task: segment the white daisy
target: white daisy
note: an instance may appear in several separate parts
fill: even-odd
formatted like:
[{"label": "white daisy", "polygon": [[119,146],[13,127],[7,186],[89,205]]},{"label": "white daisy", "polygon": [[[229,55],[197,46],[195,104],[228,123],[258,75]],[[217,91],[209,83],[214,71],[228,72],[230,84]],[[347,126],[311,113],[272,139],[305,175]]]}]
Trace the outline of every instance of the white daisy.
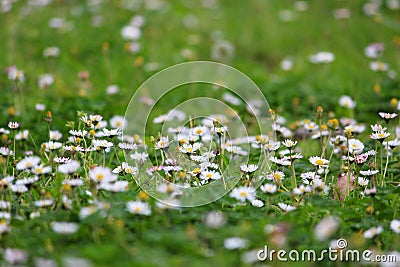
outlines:
[{"label": "white daisy", "polygon": [[356,139],[349,139],[348,143],[349,147],[349,152],[353,154],[359,154],[363,151],[364,147],[364,145],[360,140]]},{"label": "white daisy", "polygon": [[230,197],[234,198],[242,202],[244,202],[247,200],[251,201],[255,199],[255,189],[251,187],[247,187],[241,186],[243,187],[234,188],[230,194]]},{"label": "white daisy", "polygon": [[391,221],[390,225],[391,231],[392,229],[395,233],[400,234],[400,220],[395,219]]},{"label": "white daisy", "polygon": [[376,174],[379,173],[379,170],[362,170],[361,169],[360,174],[366,176],[371,176]]},{"label": "white daisy", "polygon": [[71,234],[75,233],[78,230],[79,226],[77,223],[67,222],[52,222],[51,225],[52,230],[57,233],[62,234]]},{"label": "white daisy", "polygon": [[376,236],[377,235],[378,235],[383,231],[383,227],[381,226],[377,226],[379,227],[373,227],[365,231],[363,235],[364,237],[365,238],[370,239]]},{"label": "white daisy", "polygon": [[221,174],[219,172],[212,170],[210,171],[202,171],[200,175],[200,178],[204,180],[217,180],[221,179]]},{"label": "white daisy", "polygon": [[283,211],[288,212],[292,211],[296,209],[296,207],[283,203],[278,203],[279,208]]},{"label": "white daisy", "polygon": [[155,143],[155,149],[164,149],[168,147],[169,147],[170,143],[169,141],[169,137],[168,136],[166,137],[161,137],[160,140]]},{"label": "white daisy", "polygon": [[36,156],[30,156],[23,159],[17,163],[16,168],[18,170],[23,170],[30,169],[35,167],[39,164],[40,160],[40,158]]},{"label": "white daisy", "polygon": [[238,237],[232,237],[224,240],[224,247],[229,250],[234,250],[243,248],[247,246],[248,241],[245,239]]},{"label": "white daisy", "polygon": [[246,165],[241,165],[240,168],[241,171],[245,173],[251,173],[255,172],[258,168],[258,165],[252,164],[244,164]]},{"label": "white daisy", "polygon": [[58,166],[58,171],[65,174],[71,174],[77,172],[80,166],[79,162],[74,160],[72,160],[68,162]]},{"label": "white daisy", "polygon": [[270,184],[268,183],[260,186],[261,191],[265,193],[269,193],[271,194],[276,192],[277,190],[277,186],[274,184]]},{"label": "white daisy", "polygon": [[111,127],[116,128],[125,129],[127,126],[128,122],[123,116],[117,115],[110,119],[110,125]]},{"label": "white daisy", "polygon": [[344,95],[340,97],[339,101],[339,105],[343,107],[349,108],[350,109],[354,109],[356,105],[356,103],[350,96]]},{"label": "white daisy", "polygon": [[323,158],[317,156],[313,156],[309,158],[310,163],[314,165],[315,166],[325,168],[329,166],[329,160],[327,160]]},{"label": "white daisy", "polygon": [[128,201],[126,204],[127,211],[133,214],[145,215],[147,216],[151,215],[151,211],[150,206],[148,203],[139,201]]},{"label": "white daisy", "polygon": [[99,166],[97,166],[89,170],[89,176],[92,181],[99,183],[107,183],[112,182],[118,179],[118,176],[112,173],[110,169],[107,167]]}]

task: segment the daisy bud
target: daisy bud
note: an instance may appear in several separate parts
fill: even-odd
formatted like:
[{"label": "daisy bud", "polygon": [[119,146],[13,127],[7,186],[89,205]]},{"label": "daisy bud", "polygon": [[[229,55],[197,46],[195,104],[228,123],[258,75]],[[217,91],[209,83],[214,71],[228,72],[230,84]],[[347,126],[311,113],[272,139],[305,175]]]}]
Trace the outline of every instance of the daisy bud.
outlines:
[{"label": "daisy bud", "polygon": [[317,109],[317,118],[322,118],[323,113],[323,109],[322,106],[318,106]]},{"label": "daisy bud", "polygon": [[273,121],[275,121],[276,117],[276,114],[274,109],[270,109],[269,111],[271,115]]},{"label": "daisy bud", "polygon": [[10,116],[14,116],[15,114],[15,109],[12,105],[11,107],[9,107],[7,111]]},{"label": "daisy bud", "polygon": [[328,120],[328,124],[327,122],[328,127],[332,130],[336,130],[339,124],[338,120],[335,118],[333,119]]},{"label": "daisy bud", "polygon": [[53,120],[51,111],[47,111],[45,119],[45,121],[49,123]]},{"label": "daisy bud", "polygon": [[390,102],[390,105],[394,108],[396,108],[398,105],[398,99],[394,98],[392,98]]},{"label": "daisy bud", "polygon": [[110,46],[108,42],[106,42],[102,44],[102,50],[104,53],[108,52]]}]

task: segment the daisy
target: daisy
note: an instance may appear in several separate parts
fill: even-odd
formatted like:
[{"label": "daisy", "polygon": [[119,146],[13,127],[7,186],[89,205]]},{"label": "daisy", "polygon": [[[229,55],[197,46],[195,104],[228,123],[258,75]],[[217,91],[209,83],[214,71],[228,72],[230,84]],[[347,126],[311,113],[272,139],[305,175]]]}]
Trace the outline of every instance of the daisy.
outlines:
[{"label": "daisy", "polygon": [[65,174],[71,174],[77,172],[80,166],[79,162],[74,160],[72,160],[68,162],[58,166],[58,171]]},{"label": "daisy", "polygon": [[244,202],[247,200],[251,201],[255,199],[255,189],[251,187],[247,187],[241,186],[243,187],[234,188],[230,194],[230,197],[234,198],[242,202]]},{"label": "daisy", "polygon": [[128,181],[116,181],[113,183],[100,183],[100,186],[99,184],[98,189],[102,189],[111,192],[124,192],[128,190],[129,186],[129,185]]},{"label": "daisy", "polygon": [[390,136],[390,133],[386,132],[378,132],[377,133],[373,133],[369,136],[372,140],[373,139],[377,140],[382,143],[384,139]]},{"label": "daisy", "polygon": [[392,149],[396,148],[396,147],[400,146],[400,140],[399,140],[395,139],[397,140],[392,140],[387,142],[387,145]]},{"label": "daisy", "polygon": [[3,255],[4,261],[12,265],[19,265],[25,263],[28,259],[28,255],[25,251],[20,249],[6,248],[3,253]]},{"label": "daisy", "polygon": [[107,152],[109,149],[109,148],[113,147],[113,143],[106,140],[102,140],[94,139],[93,138],[92,143],[93,148],[97,150],[98,151],[103,150]]},{"label": "daisy", "polygon": [[232,43],[228,41],[224,40],[217,40],[213,46],[212,49],[211,53],[211,57],[213,60],[222,61],[228,60],[232,58],[234,54],[234,47]]},{"label": "daisy", "polygon": [[276,157],[271,157],[268,159],[278,165],[286,166],[290,166],[291,164],[291,162],[285,158],[281,159],[279,159]]},{"label": "daisy", "polygon": [[381,131],[383,132],[379,132],[373,133],[369,136],[371,137],[369,138],[377,140],[380,142],[384,142],[382,141],[391,135],[391,133],[385,132]]},{"label": "daisy", "polygon": [[308,122],[310,123],[305,123],[303,126],[306,130],[311,131],[317,130],[319,127],[316,123],[312,122]]},{"label": "daisy", "polygon": [[232,250],[241,249],[247,246],[248,241],[245,239],[238,237],[232,237],[224,240],[224,247],[229,250]]},{"label": "daisy", "polygon": [[290,71],[292,69],[293,65],[293,60],[290,59],[290,58],[287,58],[283,59],[280,63],[280,68],[285,71]]},{"label": "daisy", "polygon": [[285,175],[283,172],[279,171],[274,171],[270,174],[268,174],[266,178],[269,180],[270,180],[274,181],[278,183],[282,180],[284,179]]},{"label": "daisy", "polygon": [[216,229],[220,228],[225,225],[227,220],[226,219],[223,213],[219,211],[212,211],[208,213],[203,217],[203,222],[207,227],[211,228]]},{"label": "daisy", "polygon": [[326,185],[325,182],[320,179],[314,179],[313,181],[312,188],[317,192],[323,192],[324,194],[328,194],[330,189],[329,186]]},{"label": "daisy", "polygon": [[49,132],[50,140],[55,141],[56,141],[62,138],[62,135],[60,131],[56,130],[52,131]]},{"label": "daisy", "polygon": [[20,123],[16,122],[9,122],[8,125],[9,128],[13,130],[14,130],[20,127]]},{"label": "daisy", "polygon": [[18,170],[24,170],[36,167],[39,163],[40,162],[40,158],[36,156],[30,156],[23,159],[19,162],[17,163],[16,168]]},{"label": "daisy", "polygon": [[13,155],[13,151],[6,147],[0,147],[0,154],[4,156],[11,156]]},{"label": "daisy", "polygon": [[386,121],[386,123],[387,123],[392,119],[398,116],[397,115],[396,113],[388,113],[380,112],[378,113],[380,117]]},{"label": "daisy", "polygon": [[314,234],[317,240],[322,241],[326,240],[327,239],[333,235],[338,230],[339,226],[339,219],[333,216],[329,216],[320,220],[317,224],[314,229]]},{"label": "daisy", "polygon": [[226,126],[222,127],[214,127],[212,128],[212,132],[217,133],[215,134],[221,135],[226,132],[228,131],[226,130],[228,130]]},{"label": "daisy", "polygon": [[288,212],[292,211],[296,209],[296,207],[283,203],[278,203],[279,208],[283,211]]},{"label": "daisy", "polygon": [[202,171],[200,174],[200,178],[204,180],[217,180],[221,179],[221,174],[218,172],[212,170],[210,171]]},{"label": "daisy", "polygon": [[314,165],[315,166],[325,168],[327,168],[329,163],[329,160],[327,160],[323,158],[317,156],[313,156],[309,158],[310,163]]},{"label": "daisy", "polygon": [[311,187],[309,185],[303,186],[305,185],[300,185],[298,188],[294,188],[293,191],[294,194],[297,195],[302,195],[306,193],[311,192]]},{"label": "daisy", "polygon": [[201,144],[202,143],[197,142],[192,145],[193,144],[183,144],[183,146],[179,147],[179,151],[185,154],[191,154],[195,153],[199,148],[200,150]]},{"label": "daisy", "polygon": [[374,71],[379,72],[387,71],[388,69],[388,64],[380,61],[374,61],[369,64],[370,69]]},{"label": "daisy", "polygon": [[6,221],[0,221],[0,235],[3,235],[1,234],[6,233],[10,231],[10,229]]},{"label": "daisy", "polygon": [[372,176],[380,172],[378,171],[380,170],[361,170],[360,173],[361,175],[368,176]]},{"label": "daisy", "polygon": [[73,153],[79,152],[83,152],[85,150],[82,146],[78,145],[77,146],[71,145],[67,146],[63,146],[63,149],[66,151]]},{"label": "daisy", "polygon": [[316,64],[326,64],[331,62],[334,61],[335,57],[333,53],[329,52],[321,51],[323,52],[319,52],[310,56],[309,59],[310,62]]},{"label": "daisy", "polygon": [[354,109],[356,105],[356,103],[350,96],[344,95],[340,97],[339,101],[339,105],[343,107],[349,108],[350,109]]},{"label": "daisy", "polygon": [[378,235],[383,231],[383,227],[381,226],[377,226],[379,227],[373,227],[365,231],[363,235],[364,237],[365,238],[370,239]]},{"label": "daisy", "polygon": [[10,206],[10,202],[2,200],[0,200],[0,209],[8,209]]},{"label": "daisy", "polygon": [[119,142],[118,147],[121,149],[128,151],[137,149],[138,145],[137,147],[137,144],[127,143],[122,143],[124,142],[120,143]]},{"label": "daisy", "polygon": [[44,49],[43,54],[43,56],[47,58],[50,57],[57,57],[60,53],[60,49],[58,47],[54,46],[50,47],[48,47]]},{"label": "daisy", "polygon": [[55,150],[58,149],[62,147],[62,143],[58,142],[50,141],[42,144],[42,148],[44,148],[47,152],[51,150]]},{"label": "daisy", "polygon": [[15,139],[18,140],[27,140],[29,133],[29,131],[28,130],[24,130],[19,132],[15,135]]},{"label": "daisy", "polygon": [[56,157],[52,160],[56,163],[58,163],[62,164],[67,163],[71,161],[71,159],[67,157]]},{"label": "daisy", "polygon": [[248,152],[244,150],[243,149],[242,147],[238,146],[229,146],[225,147],[225,150],[230,153],[242,156],[247,156],[248,154]]},{"label": "daisy", "polygon": [[371,125],[371,128],[374,133],[383,132],[388,128],[382,126],[379,124],[373,124],[375,125]]},{"label": "daisy", "polygon": [[149,155],[147,154],[149,153],[141,152],[135,152],[132,154],[130,154],[130,158],[137,161],[138,163],[146,161]]},{"label": "daisy", "polygon": [[367,186],[369,182],[369,180],[365,178],[361,177],[358,177],[358,181],[357,179],[359,185],[362,186]]},{"label": "daisy", "polygon": [[112,182],[118,179],[118,176],[112,173],[110,169],[107,167],[97,166],[89,170],[89,176],[92,181],[99,183],[103,183]]},{"label": "daisy", "polygon": [[122,116],[116,115],[110,119],[110,126],[114,128],[126,129],[128,123],[126,119]]},{"label": "daisy", "polygon": [[36,201],[32,204],[34,204],[34,206],[39,207],[44,207],[53,205],[54,201],[51,199],[43,199],[45,200],[40,200]]},{"label": "daisy", "polygon": [[76,232],[78,230],[79,226],[77,223],[65,222],[52,222],[51,225],[52,230],[57,233],[62,234],[72,234]]},{"label": "daisy", "polygon": [[122,133],[121,129],[117,128],[118,129],[113,129],[109,130],[105,128],[103,128],[103,137],[108,137],[113,138],[117,136],[120,136]]},{"label": "daisy", "polygon": [[40,166],[37,166],[31,169],[32,173],[39,175],[42,174],[50,173],[52,170],[50,166],[38,165]]},{"label": "daisy", "polygon": [[258,165],[252,164],[245,164],[240,166],[240,170],[245,173],[251,173],[255,172],[258,168]]},{"label": "daisy", "polygon": [[112,172],[115,173],[125,172],[127,174],[131,174],[136,175],[138,173],[138,169],[137,168],[132,166],[125,162],[122,162],[122,164],[114,169]]},{"label": "daisy", "polygon": [[10,185],[10,188],[13,192],[21,194],[24,193],[28,191],[28,187],[27,187],[24,185]]},{"label": "daisy", "polygon": [[384,44],[382,43],[371,43],[373,44],[369,44],[364,50],[364,53],[366,57],[371,58],[378,58],[380,54],[381,54],[384,49]]},{"label": "daisy", "polygon": [[395,219],[391,221],[390,227],[395,233],[400,234],[400,220],[397,220]]},{"label": "daisy", "polygon": [[260,186],[261,191],[265,193],[269,193],[271,194],[276,192],[277,190],[277,186],[274,184],[270,184],[268,183]]},{"label": "daisy", "polygon": [[108,87],[107,85],[106,91],[107,95],[114,95],[118,93],[119,91],[119,86],[117,85],[109,85]]},{"label": "daisy", "polygon": [[364,194],[369,196],[369,195],[373,197],[374,196],[376,195],[377,191],[375,187],[371,188],[367,188],[364,190]]},{"label": "daisy", "polygon": [[67,180],[63,180],[62,183],[64,185],[68,185],[72,187],[76,187],[81,186],[85,183],[84,182],[82,179],[65,179]]},{"label": "daisy", "polygon": [[348,143],[349,147],[349,152],[352,154],[359,154],[363,151],[364,147],[364,145],[360,140],[356,139],[349,139]]},{"label": "daisy", "polygon": [[23,71],[21,70],[16,69],[18,68],[11,68],[13,69],[9,70],[8,74],[8,78],[11,80],[23,82],[25,81],[25,76]]},{"label": "daisy", "polygon": [[39,77],[38,85],[41,89],[45,89],[51,86],[54,82],[54,76],[51,74],[44,74]]},{"label": "daisy", "polygon": [[297,141],[293,141],[289,139],[287,139],[283,142],[282,143],[286,148],[290,149],[294,147],[297,143]]},{"label": "daisy", "polygon": [[269,152],[275,151],[279,149],[280,147],[280,142],[268,141],[267,141],[263,147],[265,147],[263,148]]},{"label": "daisy", "polygon": [[262,206],[263,208],[264,204],[261,200],[255,199],[251,201],[252,206],[261,208]]},{"label": "daisy", "polygon": [[160,140],[155,143],[155,149],[163,149],[168,148],[170,144],[168,135],[167,137],[161,137]]},{"label": "daisy", "polygon": [[205,126],[196,126],[198,127],[193,127],[195,128],[191,129],[191,133],[195,135],[203,136],[205,134],[209,132],[208,128]]},{"label": "daisy", "polygon": [[145,215],[147,216],[151,215],[151,211],[150,206],[148,203],[139,201],[128,201],[126,204],[127,211],[133,214]]}]

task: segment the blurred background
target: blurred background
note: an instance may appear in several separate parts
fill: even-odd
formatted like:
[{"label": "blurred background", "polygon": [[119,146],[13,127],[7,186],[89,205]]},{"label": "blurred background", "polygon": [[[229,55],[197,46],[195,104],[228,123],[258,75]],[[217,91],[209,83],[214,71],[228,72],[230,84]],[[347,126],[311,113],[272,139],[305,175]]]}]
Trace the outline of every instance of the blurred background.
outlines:
[{"label": "blurred background", "polygon": [[[0,80],[1,123],[5,123],[21,112],[15,109],[15,102],[22,102],[27,115],[38,103],[64,118],[73,117],[77,109],[94,112],[101,112],[105,115],[123,114],[129,98],[142,82],[156,72],[171,65],[192,60],[211,60],[225,63],[246,73],[263,91],[271,107],[282,115],[292,119],[311,115],[319,104],[333,116],[344,112],[338,104],[339,97],[344,94],[351,96],[358,103],[355,112],[359,120],[368,122],[372,114],[380,110],[392,110],[389,103],[392,98],[399,96],[398,69],[400,62],[400,2],[396,0],[367,1],[353,0],[306,1],[238,0],[183,0],[173,1],[151,0],[93,0],[87,1],[69,0],[1,0],[0,31],[0,66],[3,71]],[[23,75],[23,81],[11,76],[13,71]],[[16,90],[25,97],[16,101]]]}]

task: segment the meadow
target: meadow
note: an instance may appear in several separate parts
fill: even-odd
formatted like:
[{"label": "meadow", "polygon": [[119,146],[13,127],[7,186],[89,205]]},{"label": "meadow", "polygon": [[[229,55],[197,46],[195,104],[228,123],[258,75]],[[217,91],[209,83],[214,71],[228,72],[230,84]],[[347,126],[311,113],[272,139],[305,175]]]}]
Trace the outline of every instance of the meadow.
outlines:
[{"label": "meadow", "polygon": [[[400,266],[400,88],[398,72],[400,65],[400,0],[345,1],[203,0],[164,1],[160,0],[2,0],[0,4],[0,70],[0,190],[0,266],[317,266]],[[260,91],[244,86],[232,92],[222,75],[203,72],[216,82],[185,84],[157,99],[151,86],[151,77],[173,65],[197,61],[219,62],[236,69],[250,78]],[[271,250],[297,251],[314,250],[317,256],[329,248],[342,255],[352,251],[367,251],[370,259],[329,259],[327,255],[318,260],[280,259],[276,253],[266,260],[257,258],[266,245]],[[186,74],[176,73],[157,85],[158,95],[169,82]],[[187,102],[201,97],[213,98],[220,102]],[[138,102],[130,101],[136,92]]]}]

